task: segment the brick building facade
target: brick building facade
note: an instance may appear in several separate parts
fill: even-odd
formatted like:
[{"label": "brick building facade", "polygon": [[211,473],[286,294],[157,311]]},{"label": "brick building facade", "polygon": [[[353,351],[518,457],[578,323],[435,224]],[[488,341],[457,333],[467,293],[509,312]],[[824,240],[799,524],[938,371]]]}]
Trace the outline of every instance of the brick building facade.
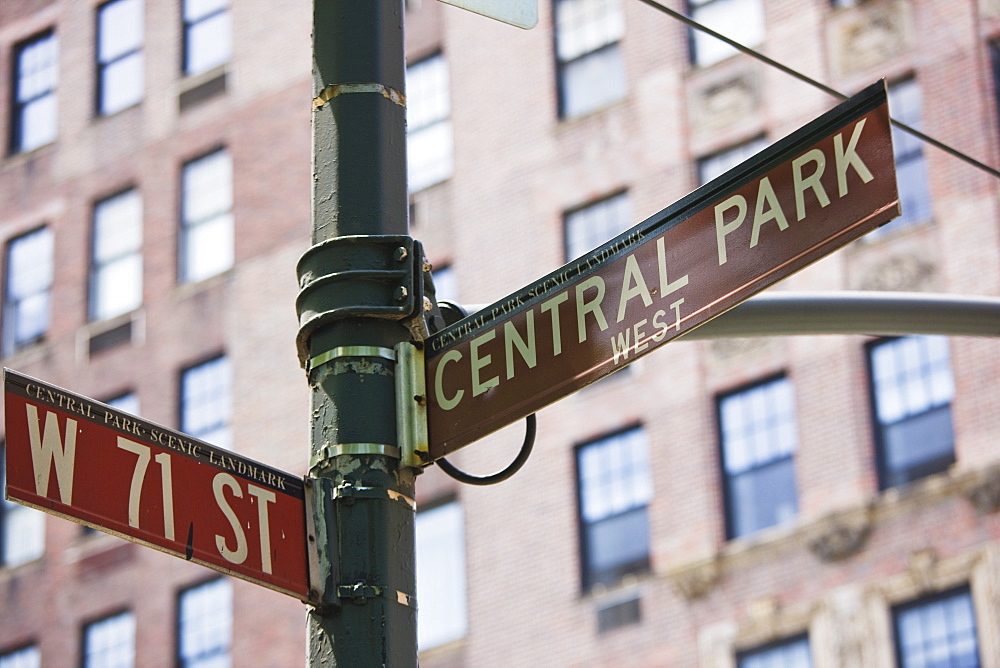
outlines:
[{"label": "brick building facade", "polygon": [[[421,663],[426,666],[917,666],[922,659],[949,657],[959,665],[1000,666],[1000,459],[997,455],[1000,352],[992,339],[853,336],[680,340],[539,413],[536,450],[522,472],[495,488],[461,487],[432,466],[417,481]],[[308,388],[295,356],[295,264],[310,241],[310,3],[302,0],[28,0],[0,4],[0,240],[3,252],[3,366],[129,410],[299,476],[308,468]],[[732,54],[646,4],[627,0],[541,0],[537,28],[520,30],[429,0],[406,1],[411,232],[431,256],[440,295],[471,305],[493,302],[647,217],[830,108],[831,98],[743,54]],[[0,665],[302,665],[305,609],[298,601],[137,545],[5,502],[0,515]],[[1000,122],[996,94],[1000,4],[992,0],[702,0],[666,3],[845,93],[886,77],[894,116],[989,164],[1000,164]],[[994,177],[905,135],[895,136],[904,217],[781,283],[775,290],[876,290],[1000,296],[1000,214]],[[523,427],[515,424],[454,455],[452,462],[474,473],[496,471],[515,455]]]}]

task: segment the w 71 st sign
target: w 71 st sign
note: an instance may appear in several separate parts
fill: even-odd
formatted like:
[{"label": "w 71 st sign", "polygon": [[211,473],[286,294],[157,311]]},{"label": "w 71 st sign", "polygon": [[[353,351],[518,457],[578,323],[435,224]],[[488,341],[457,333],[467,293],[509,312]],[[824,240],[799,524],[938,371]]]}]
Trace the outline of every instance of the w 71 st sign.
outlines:
[{"label": "w 71 st sign", "polygon": [[7,498],[306,600],[309,593],[303,480],[56,387],[4,369]]}]

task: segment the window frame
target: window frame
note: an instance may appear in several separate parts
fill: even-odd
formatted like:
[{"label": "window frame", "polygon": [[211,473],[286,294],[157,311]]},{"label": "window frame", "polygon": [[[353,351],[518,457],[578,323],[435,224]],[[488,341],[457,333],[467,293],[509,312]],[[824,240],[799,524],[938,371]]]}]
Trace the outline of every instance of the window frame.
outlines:
[{"label": "window frame", "polygon": [[176,613],[174,617],[175,627],[175,659],[177,668],[184,668],[192,660],[203,660],[207,657],[185,657],[183,651],[185,620],[183,616],[184,602],[184,597],[204,587],[217,586],[224,582],[228,586],[229,602],[228,639],[224,648],[226,656],[232,659],[233,651],[233,635],[235,611],[234,597],[235,591],[232,580],[224,576],[216,576],[198,581],[179,589],[176,596]]},{"label": "window frame", "polygon": [[[728,145],[710,153],[697,157],[695,161],[696,179],[699,187],[704,185],[724,175],[757,155],[771,144],[765,134],[760,134],[742,141]],[[719,161],[728,166],[712,176],[705,178],[704,172],[705,166],[713,161]]]},{"label": "window frame", "polygon": [[[177,260],[178,284],[193,284],[227,273],[235,264],[235,173],[233,157],[225,145],[215,147],[184,162],[180,168],[178,254]],[[216,156],[222,156],[226,159],[229,179],[227,186],[228,208],[215,210],[196,219],[189,219],[188,207],[191,197],[187,180],[191,178],[189,170]],[[229,245],[227,263],[205,273],[200,269],[196,274],[193,270],[192,253],[195,246],[191,235],[205,226],[226,221]]]},{"label": "window frame", "polygon": [[[591,200],[579,206],[564,211],[562,217],[562,230],[564,262],[567,263],[584,256],[589,252],[615,238],[635,226],[632,200],[628,188],[622,188],[596,199]],[[595,236],[603,236],[603,231],[612,227],[616,229],[611,236],[599,241],[596,245],[587,247],[580,254],[575,254],[571,247],[570,234],[570,228],[575,224],[581,224],[575,218],[588,212],[593,213],[610,206],[614,206],[618,210],[620,206],[625,211],[623,227],[605,225],[610,216],[602,215],[601,219],[603,227],[601,234]]]},{"label": "window frame", "polygon": [[[763,0],[685,0],[685,7],[688,17],[749,48],[754,48],[766,41],[767,35],[766,8]],[[717,3],[740,2],[755,3],[760,14],[761,32],[757,41],[747,42],[741,39],[741,35],[727,34],[706,22],[703,18],[699,19],[697,15],[699,10]],[[725,44],[722,57],[713,56],[702,63],[700,59],[704,56],[699,56],[696,41],[696,34],[703,35],[710,40],[717,41],[717,39],[692,27],[688,27],[687,31],[688,43],[688,56],[689,64],[694,68],[707,68],[731,58],[740,52]]]},{"label": "window frame", "polygon": [[[178,375],[178,423],[180,431],[193,437],[207,442],[216,447],[231,451],[235,450],[233,439],[233,367],[229,357],[225,352],[221,352],[202,359],[181,369]],[[189,424],[188,399],[185,391],[186,385],[190,378],[188,374],[199,370],[203,370],[212,365],[224,362],[226,366],[225,370],[226,376],[224,386],[228,390],[227,396],[223,398],[226,404],[227,413],[222,420],[212,423],[210,429],[196,428]],[[207,440],[207,437],[221,430],[225,430],[227,443],[223,443]],[[213,396],[213,402],[217,402],[220,398]]]},{"label": "window frame", "polygon": [[813,661],[811,644],[808,631],[794,636],[787,637],[755,647],[742,650],[736,653],[735,662],[735,668],[752,668],[752,666],[745,665],[745,661],[757,658],[769,658],[767,655],[778,650],[790,649],[804,642],[811,667]]},{"label": "window frame", "polygon": [[[109,116],[139,104],[145,95],[145,86],[144,75],[145,59],[143,49],[145,42],[145,11],[144,0],[107,0],[95,8],[95,65],[96,69],[95,112],[97,116]],[[102,26],[102,13],[116,4],[134,2],[139,6],[139,24],[142,31],[139,36],[137,45],[105,59],[101,56],[103,35]],[[109,90],[106,79],[109,69],[133,58],[139,58],[139,75],[135,97],[129,97],[123,105],[106,107],[105,93]]]},{"label": "window frame", "polygon": [[[883,337],[865,343],[865,352],[870,416],[875,452],[875,459],[879,490],[883,491],[915,482],[927,477],[947,470],[957,459],[955,451],[955,433],[952,425],[951,454],[949,462],[939,466],[935,465],[931,471],[922,474],[914,473],[914,477],[910,477],[906,470],[897,471],[890,469],[888,459],[888,445],[887,432],[890,427],[901,424],[909,419],[929,414],[933,411],[948,407],[950,413],[955,397],[954,374],[951,364],[950,342],[947,343],[947,358],[952,387],[951,397],[948,402],[932,406],[919,413],[904,416],[889,424],[883,424],[879,414],[874,356],[876,349],[883,346],[890,346],[907,339],[923,338],[928,335],[908,335],[904,336]],[[935,460],[927,460],[920,463],[916,468],[930,464]],[[894,481],[894,476],[907,476],[906,480]],[[922,375],[918,379],[922,384],[927,382],[926,376]],[[942,461],[946,458],[938,457]]]},{"label": "window frame", "polygon": [[[603,16],[602,20],[606,22],[609,18],[619,18],[621,25],[617,34],[598,45],[576,54],[564,58],[560,53],[561,31],[559,20],[559,4],[565,2],[571,2],[575,0],[552,0],[552,43],[555,66],[557,105],[557,115],[560,121],[584,117],[620,102],[628,96],[627,69],[622,44],[626,32],[625,13],[620,1],[616,2],[618,17]],[[616,51],[617,62],[621,67],[621,88],[620,95],[609,96],[578,111],[568,110],[569,96],[566,91],[567,83],[565,75],[566,71],[604,52],[608,52],[612,50]]]},{"label": "window frame", "polygon": [[[452,122],[451,75],[449,63],[443,51],[439,50],[406,65],[408,107],[406,136],[407,150],[407,182],[408,190],[411,195],[420,192],[451,179],[454,174],[454,134]],[[443,90],[434,90],[435,97],[441,95],[444,102],[444,113],[430,115],[425,119],[417,118],[411,123],[409,108],[419,111],[422,106],[420,92],[414,94],[413,90],[416,86],[411,87],[412,73],[419,68],[433,67],[441,67],[444,82]],[[431,132],[438,132],[447,137],[446,151],[432,161],[426,161],[418,165],[413,159],[419,152],[414,150],[414,144]],[[430,172],[431,176],[420,179],[411,178],[415,175],[419,175]],[[433,170],[426,169],[427,165],[433,165]],[[429,104],[431,108],[439,105]]]},{"label": "window frame", "polygon": [[[28,153],[53,143],[58,137],[58,120],[59,46],[58,36],[54,27],[49,27],[18,42],[12,47],[11,80],[11,96],[9,153],[12,155]],[[48,40],[52,40],[53,62],[51,66],[54,70],[53,81],[51,86],[25,100],[20,99],[19,89],[22,79],[22,57],[29,48]],[[50,96],[52,97],[52,103],[55,107],[52,120],[51,137],[36,144],[25,143],[24,130],[27,108]]]},{"label": "window frame", "polygon": [[[143,303],[144,273],[143,240],[144,234],[144,204],[141,192],[135,186],[130,186],[94,202],[91,212],[91,228],[90,261],[88,272],[88,321],[95,322],[110,320],[134,311],[141,307]],[[137,226],[138,243],[135,248],[102,261],[97,257],[99,237],[98,232],[98,213],[100,208],[133,193],[138,199],[139,214],[137,220],[129,222]],[[103,315],[98,311],[99,299],[99,281],[101,272],[113,264],[133,258],[137,256],[139,265],[138,286],[138,298],[131,307],[123,311]]]},{"label": "window frame", "polygon": [[[226,65],[232,58],[232,31],[231,0],[220,0],[220,7],[206,14],[190,20],[186,17],[188,0],[180,0],[179,6],[181,22],[182,41],[181,56],[181,75],[187,77],[193,77]],[[192,38],[191,34],[198,26],[225,14],[229,20],[228,29],[229,48],[225,58],[206,67],[193,68],[191,62]]]},{"label": "window frame", "polygon": [[[724,516],[725,537],[727,541],[754,536],[759,532],[783,524],[782,519],[777,522],[738,533],[734,511],[736,500],[733,488],[735,477],[760,472],[777,464],[787,461],[792,471],[794,488],[795,516],[799,511],[799,495],[795,456],[799,447],[799,439],[798,408],[794,385],[789,375],[784,372],[779,372],[717,394],[715,398],[715,411],[719,464],[718,469],[720,477]],[[725,436],[727,431],[723,416],[723,404],[732,398],[761,390],[780,382],[787,383],[792,402],[790,410],[794,440],[793,448],[790,452],[777,457],[773,457],[762,463],[757,462],[737,474],[730,474],[727,468],[727,444]]]},{"label": "window frame", "polygon": [[[55,233],[48,224],[31,229],[7,240],[4,250],[3,297],[2,303],[3,315],[3,328],[0,332],[0,346],[5,357],[44,342],[50,331],[52,323],[52,294],[54,282],[55,260]],[[49,247],[48,267],[49,271],[45,287],[27,295],[18,297],[16,301],[11,293],[12,285],[12,257],[16,245],[40,234],[46,234]],[[17,331],[21,320],[16,313],[12,314],[26,299],[33,298],[45,294],[45,322],[40,331],[25,339],[20,338]]]},{"label": "window frame", "polygon": [[[907,668],[903,662],[904,658],[902,650],[903,646],[903,640],[900,627],[900,616],[909,612],[963,597],[967,598],[971,610],[972,624],[972,636],[975,640],[976,657],[981,663],[981,654],[980,627],[974,599],[970,586],[966,584],[961,586],[934,593],[893,606],[891,610],[892,637],[895,665],[899,668]],[[949,659],[955,658],[949,655]]]},{"label": "window frame", "polygon": [[[20,646],[14,647],[8,650],[3,650],[0,654],[0,668],[23,668],[22,660],[25,658],[16,656],[25,653],[31,653],[34,663],[30,664],[31,668],[41,668],[42,664],[41,659],[41,652],[38,643],[34,640]],[[17,661],[13,664],[11,660]]]},{"label": "window frame", "polygon": [[[461,591],[449,593],[461,598],[460,609],[451,609],[455,615],[461,614],[461,623],[449,629],[450,633],[429,639],[425,637],[424,644],[419,644],[420,630],[424,623],[418,618],[418,651],[424,651],[460,640],[468,635],[469,629],[468,600],[468,574],[466,516],[465,509],[455,495],[447,495],[426,504],[422,504],[415,516],[415,527],[419,525],[421,514],[440,512],[452,509],[458,514],[457,539],[462,546],[457,559],[458,564],[449,564],[453,570],[449,571],[449,583],[461,582]],[[435,611],[434,605],[429,603],[420,610]],[[418,555],[418,540],[415,536],[414,553]],[[418,591],[425,592],[428,588],[417,586]],[[416,569],[420,569],[420,561],[418,557]],[[423,571],[426,577],[426,567]]]},{"label": "window frame", "polygon": [[[931,178],[927,154],[921,141],[898,128],[892,127],[893,160],[896,166],[897,180],[900,187],[899,199],[902,212],[900,216],[865,235],[863,239],[867,244],[895,232],[921,226],[934,221],[934,199],[931,190]],[[887,88],[890,105],[893,109],[893,118],[918,130],[922,128],[924,121],[924,93],[917,75],[912,72],[888,83]],[[899,92],[906,86],[913,86],[920,103],[915,113],[899,101],[904,94]],[[918,204],[926,207],[926,214],[921,216],[905,206],[904,199],[916,200]],[[903,179],[899,178],[904,170],[911,169],[915,166],[923,172],[920,179]],[[915,187],[906,185],[916,180],[922,181]],[[903,145],[910,145],[908,151]],[[915,191],[916,197],[912,196]]]},{"label": "window frame", "polygon": [[[84,623],[81,632],[81,668],[89,668],[91,659],[91,644],[93,640],[90,633],[96,630],[101,625],[116,622],[126,618],[131,622],[130,637],[131,658],[127,665],[131,667],[136,665],[137,646],[136,639],[136,632],[137,622],[135,613],[128,609],[122,609],[90,620]],[[118,638],[115,647],[121,644]],[[99,663],[98,666],[105,666],[105,663]]]},{"label": "window frame", "polygon": [[[573,449],[577,504],[578,545],[581,591],[585,595],[603,588],[617,588],[629,577],[640,577],[650,572],[652,567],[651,552],[652,537],[649,524],[649,509],[655,494],[653,483],[651,456],[647,431],[642,423],[634,423],[577,444]],[[586,520],[584,507],[585,499],[582,454],[587,448],[612,445],[612,441],[636,432],[643,440],[647,479],[645,483],[649,487],[648,496],[643,503],[633,505],[593,520]],[[599,523],[624,517],[639,510],[644,512],[646,552],[643,558],[617,564],[608,572],[596,572],[588,545],[591,529]]]},{"label": "window frame", "polygon": [[[45,513],[9,500],[0,494],[0,569],[16,568],[40,559],[45,553],[45,536],[46,526]],[[7,546],[9,538],[8,531],[8,523],[12,512],[24,513],[33,518],[40,525],[36,528],[40,539],[33,552],[27,557],[13,562],[9,559]],[[0,440],[0,490],[6,486],[6,443]],[[22,543],[24,538],[19,536]]]}]

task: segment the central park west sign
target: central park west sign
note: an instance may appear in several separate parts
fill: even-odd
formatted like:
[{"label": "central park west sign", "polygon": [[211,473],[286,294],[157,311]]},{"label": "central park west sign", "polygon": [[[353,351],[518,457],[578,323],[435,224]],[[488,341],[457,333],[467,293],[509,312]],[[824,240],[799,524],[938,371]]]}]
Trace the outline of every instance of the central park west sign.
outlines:
[{"label": "central park west sign", "polygon": [[426,345],[430,457],[434,460],[537,410],[624,366],[897,216],[899,211],[885,84],[880,82],[599,248],[429,338]]}]

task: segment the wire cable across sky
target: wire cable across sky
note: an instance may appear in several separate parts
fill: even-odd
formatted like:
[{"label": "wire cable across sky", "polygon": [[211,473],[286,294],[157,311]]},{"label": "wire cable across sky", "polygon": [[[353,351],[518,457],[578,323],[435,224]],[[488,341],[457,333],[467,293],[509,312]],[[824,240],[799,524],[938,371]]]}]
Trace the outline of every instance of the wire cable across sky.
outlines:
[{"label": "wire cable across sky", "polygon": [[[731,47],[818,89],[842,101],[848,99],[849,96],[809,76],[771,58],[712,29],[682,13],[667,7],[655,0],[638,0],[641,2],[676,19],[689,26],[722,41]],[[893,125],[903,131],[995,177],[1000,179],[1000,170],[990,166],[902,122],[891,119]]]}]

